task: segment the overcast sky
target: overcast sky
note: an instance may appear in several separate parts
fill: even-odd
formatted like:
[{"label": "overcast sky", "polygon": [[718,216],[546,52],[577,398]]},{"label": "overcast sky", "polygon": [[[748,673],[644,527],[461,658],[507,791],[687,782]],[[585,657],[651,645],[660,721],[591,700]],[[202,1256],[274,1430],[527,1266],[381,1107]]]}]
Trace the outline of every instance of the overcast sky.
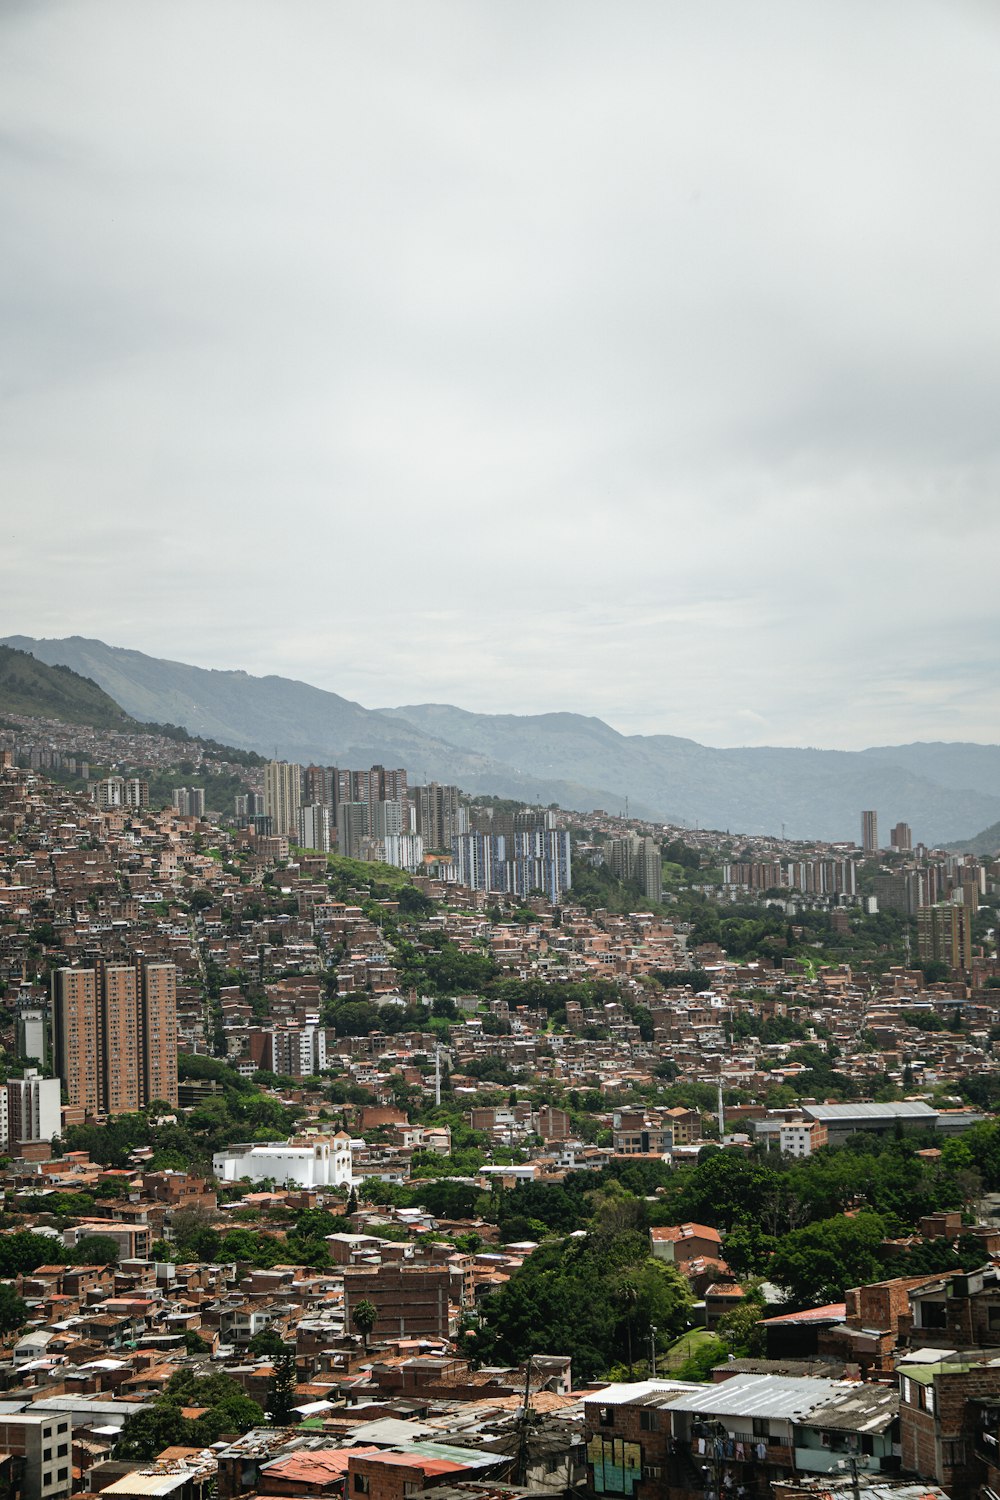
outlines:
[{"label": "overcast sky", "polygon": [[623,731],[685,734],[711,744],[812,744],[847,748],[921,738],[997,741],[1000,640],[1000,11],[993,0],[786,0],[424,2],[420,0],[5,0],[0,8],[1,634],[84,635],[199,664],[297,676],[373,706],[441,700],[482,711],[596,713]]}]

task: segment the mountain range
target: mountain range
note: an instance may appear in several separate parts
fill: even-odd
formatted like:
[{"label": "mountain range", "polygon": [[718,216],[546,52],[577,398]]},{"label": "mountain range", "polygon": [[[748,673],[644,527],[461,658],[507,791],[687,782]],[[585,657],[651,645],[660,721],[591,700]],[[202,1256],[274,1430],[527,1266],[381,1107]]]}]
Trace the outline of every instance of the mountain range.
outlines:
[{"label": "mountain range", "polygon": [[254,677],[242,671],[209,670],[78,637],[53,641],[10,635],[4,644],[89,677],[133,718],[178,724],[193,734],[296,761],[361,766],[377,763],[406,766],[413,782],[429,779],[456,783],[465,790],[583,809],[629,810],[633,816],[746,833],[785,833],[790,838],[858,840],[861,809],[878,810],[884,843],[894,822],[909,822],[915,839],[934,844],[969,842],[989,825],[1000,824],[1000,746],[963,743],[920,743],[846,751],[768,747],[716,749],[673,735],[622,735],[598,718],[564,712],[534,715],[482,714],[433,703],[372,710],[332,692],[280,676]]}]

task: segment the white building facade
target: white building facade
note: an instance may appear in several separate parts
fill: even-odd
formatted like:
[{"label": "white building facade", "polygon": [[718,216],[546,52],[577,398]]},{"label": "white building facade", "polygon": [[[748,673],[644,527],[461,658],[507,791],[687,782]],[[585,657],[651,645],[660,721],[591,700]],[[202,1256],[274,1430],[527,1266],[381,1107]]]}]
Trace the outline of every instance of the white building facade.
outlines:
[{"label": "white building facade", "polygon": [[338,1133],[334,1138],[307,1143],[274,1142],[234,1146],[213,1156],[213,1173],[220,1182],[227,1183],[248,1179],[253,1182],[272,1181],[277,1184],[311,1188],[350,1186],[353,1182],[351,1140],[345,1133]]}]

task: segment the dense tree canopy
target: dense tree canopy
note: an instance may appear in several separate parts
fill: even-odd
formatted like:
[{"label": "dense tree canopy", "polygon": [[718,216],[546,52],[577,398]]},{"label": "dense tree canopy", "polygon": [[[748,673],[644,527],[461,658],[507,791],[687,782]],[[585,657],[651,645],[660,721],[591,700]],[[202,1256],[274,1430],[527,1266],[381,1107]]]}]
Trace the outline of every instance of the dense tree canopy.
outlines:
[{"label": "dense tree canopy", "polygon": [[[517,1362],[531,1354],[562,1353],[571,1355],[576,1380],[601,1376],[611,1364],[629,1359],[632,1332],[656,1325],[664,1342],[685,1328],[692,1297],[686,1281],[674,1267],[650,1257],[647,1235],[635,1231],[614,1235],[595,1234],[546,1243],[533,1253],[518,1273],[485,1303],[475,1350],[480,1358]],[[634,1297],[613,1297],[612,1288],[626,1277],[635,1289]]]},{"label": "dense tree canopy", "polygon": [[[264,1422],[264,1414],[259,1404],[247,1397],[239,1383],[221,1372],[201,1377],[192,1370],[181,1370],[173,1375],[162,1393],[150,1406],[128,1418],[114,1450],[114,1457],[147,1461],[169,1446],[180,1445],[202,1447],[211,1445],[224,1436],[241,1434]],[[208,1411],[196,1419],[183,1416],[183,1407],[207,1407]]]}]

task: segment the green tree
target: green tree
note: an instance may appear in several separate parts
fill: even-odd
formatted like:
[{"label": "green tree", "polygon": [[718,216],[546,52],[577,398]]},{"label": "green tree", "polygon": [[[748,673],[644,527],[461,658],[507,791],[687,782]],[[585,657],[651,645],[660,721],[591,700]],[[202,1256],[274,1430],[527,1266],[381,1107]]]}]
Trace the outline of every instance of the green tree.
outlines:
[{"label": "green tree", "polygon": [[260,1405],[240,1391],[218,1403],[192,1424],[194,1438],[200,1445],[209,1446],[224,1437],[237,1436],[264,1424],[264,1413]]},{"label": "green tree", "polygon": [[249,1341],[247,1348],[249,1353],[257,1357],[272,1357],[277,1358],[288,1353],[288,1347],[274,1328],[268,1327],[255,1334]]},{"label": "green tree", "polygon": [[117,1264],[119,1257],[119,1249],[117,1241],[110,1236],[98,1234],[81,1236],[72,1252],[74,1263],[80,1265],[106,1265]]},{"label": "green tree", "polygon": [[0,1278],[11,1278],[20,1274],[29,1274],[42,1264],[63,1263],[68,1258],[61,1241],[50,1236],[30,1231],[19,1231],[12,1234],[0,1235]]},{"label": "green tree", "polygon": [[415,1190],[416,1201],[437,1218],[452,1219],[466,1219],[475,1216],[478,1202],[483,1195],[477,1185],[443,1178],[419,1183]]},{"label": "green tree", "polygon": [[775,1169],[732,1148],[708,1151],[695,1167],[681,1179],[676,1199],[668,1203],[668,1212],[676,1217],[673,1222],[693,1221],[728,1230],[738,1223],[759,1223],[762,1200],[775,1192],[780,1184],[780,1175]]},{"label": "green tree", "polygon": [[378,1313],[374,1304],[366,1298],[356,1304],[352,1310],[351,1317],[352,1322],[362,1338],[365,1352],[367,1352],[368,1344],[368,1339],[378,1320]]},{"label": "green tree", "polygon": [[284,1426],[291,1422],[297,1396],[297,1375],[295,1353],[290,1350],[285,1350],[274,1360],[274,1374],[270,1384],[268,1399],[268,1413],[272,1422],[278,1426]]},{"label": "green tree", "polygon": [[727,1345],[719,1338],[714,1336],[698,1344],[677,1369],[676,1375],[679,1380],[698,1382],[706,1382],[712,1379],[711,1372],[714,1367],[725,1362],[728,1357]]},{"label": "green tree", "polygon": [[153,1459],[167,1447],[190,1443],[192,1423],[184,1417],[179,1405],[158,1400],[151,1406],[127,1418],[113,1452],[115,1458],[145,1461]]},{"label": "green tree", "polygon": [[10,1284],[4,1283],[0,1285],[0,1333],[6,1334],[19,1330],[28,1320],[29,1310],[27,1305]]},{"label": "green tree", "polygon": [[595,1295],[596,1288],[610,1287],[627,1277],[636,1284],[637,1296],[632,1317],[637,1328],[655,1324],[665,1336],[683,1331],[692,1297],[686,1282],[673,1266],[649,1258],[647,1236],[632,1229],[618,1234],[589,1234],[584,1237],[547,1241],[484,1303],[474,1351],[479,1360],[496,1359],[511,1363],[555,1349],[571,1355],[575,1370],[583,1380],[599,1377],[628,1354],[627,1310],[610,1295]]},{"label": "green tree", "polygon": [[751,1285],[743,1299],[729,1312],[719,1319],[717,1331],[731,1347],[732,1352],[739,1357],[758,1357],[764,1355],[766,1348],[766,1334],[761,1320],[764,1310],[761,1294],[757,1286]]},{"label": "green tree", "polygon": [[737,1277],[766,1274],[768,1264],[778,1244],[777,1238],[766,1233],[759,1224],[738,1224],[725,1236],[724,1249],[725,1261]]},{"label": "green tree", "polygon": [[841,1215],[806,1226],[785,1236],[770,1262],[769,1279],[787,1291],[793,1302],[803,1305],[819,1305],[841,1300],[845,1289],[879,1279],[885,1271],[881,1248],[885,1235],[885,1223],[882,1216],[863,1210],[852,1217]]},{"label": "green tree", "polygon": [[626,1335],[627,1351],[627,1361],[630,1380],[634,1375],[632,1344],[632,1335],[633,1321],[639,1300],[639,1289],[634,1278],[626,1274],[621,1277],[614,1289],[613,1296],[621,1312]]}]

